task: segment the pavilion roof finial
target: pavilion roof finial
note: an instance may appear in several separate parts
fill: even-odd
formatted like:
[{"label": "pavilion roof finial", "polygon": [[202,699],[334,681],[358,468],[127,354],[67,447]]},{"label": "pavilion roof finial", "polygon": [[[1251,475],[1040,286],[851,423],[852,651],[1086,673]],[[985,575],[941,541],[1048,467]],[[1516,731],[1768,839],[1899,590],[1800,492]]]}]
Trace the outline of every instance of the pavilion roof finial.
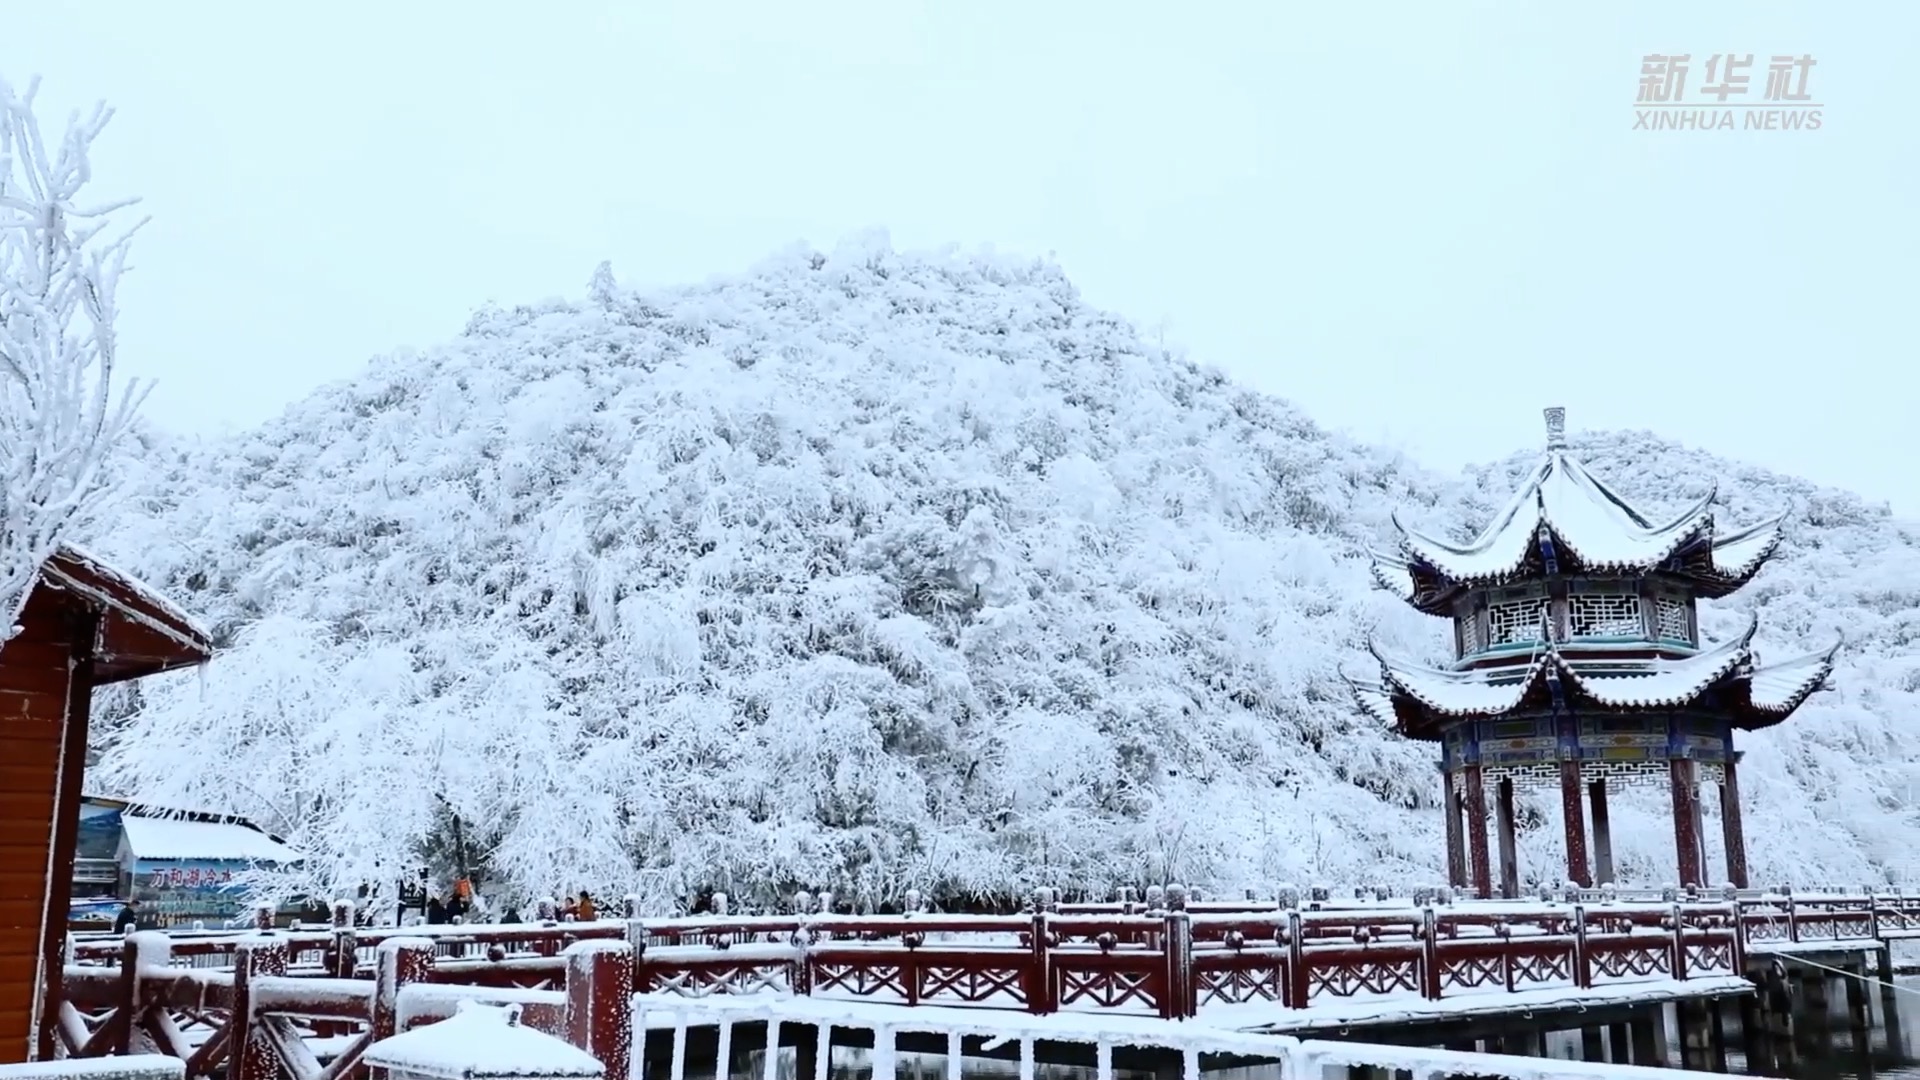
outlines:
[{"label": "pavilion roof finial", "polygon": [[1544,409],[1547,431],[1547,450],[1565,450],[1565,421],[1566,411],[1564,407],[1556,406]]}]

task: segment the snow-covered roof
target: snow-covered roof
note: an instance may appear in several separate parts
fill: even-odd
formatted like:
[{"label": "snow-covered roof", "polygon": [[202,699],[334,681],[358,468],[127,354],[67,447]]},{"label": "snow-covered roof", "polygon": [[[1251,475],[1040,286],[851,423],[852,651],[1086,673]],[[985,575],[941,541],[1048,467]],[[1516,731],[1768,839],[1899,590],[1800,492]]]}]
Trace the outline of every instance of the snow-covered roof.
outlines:
[{"label": "snow-covered roof", "polygon": [[1834,645],[1826,649],[1755,669],[1748,680],[1750,704],[1756,710],[1784,715],[1793,711],[1813,693],[1821,688],[1832,671],[1834,658],[1843,642],[1836,641]]},{"label": "snow-covered roof", "polygon": [[1536,544],[1542,527],[1549,529],[1557,545],[1587,570],[1650,569],[1669,559],[1685,545],[1712,528],[1711,493],[1665,524],[1653,524],[1563,450],[1546,453],[1514,496],[1472,542],[1461,546],[1408,528],[1394,517],[1406,556],[1456,581],[1488,581],[1506,578],[1521,568]]},{"label": "snow-covered roof", "polygon": [[1413,698],[1432,711],[1449,716],[1492,716],[1502,714],[1517,707],[1547,668],[1550,656],[1542,650],[1525,669],[1506,668],[1495,671],[1447,671],[1393,658],[1376,651],[1375,656],[1380,661],[1383,685]]},{"label": "snow-covered roof", "polygon": [[1348,676],[1347,681],[1358,703],[1364,711],[1383,726],[1392,727],[1397,724],[1397,715],[1393,706],[1391,696],[1387,689],[1377,682]]},{"label": "snow-covered roof", "polygon": [[212,639],[211,631],[203,624],[142,580],[114,566],[90,550],[75,544],[63,543],[55,556],[56,562],[67,562],[84,569],[121,592],[160,619],[154,629],[181,640],[182,644],[207,647]]},{"label": "snow-covered roof", "polygon": [[123,841],[136,859],[193,859],[261,862],[292,862],[300,859],[298,853],[259,830],[238,823],[212,822],[136,816],[122,814]]},{"label": "snow-covered roof", "polygon": [[1744,707],[1768,715],[1772,723],[1790,713],[1825,682],[1839,646],[1763,668],[1754,668],[1751,642],[1759,626],[1755,618],[1741,635],[1689,657],[1624,660],[1571,656],[1551,642],[1543,642],[1528,665],[1461,671],[1438,669],[1373,651],[1381,666],[1379,683],[1348,677],[1358,704],[1373,717],[1391,725],[1398,719],[1392,700],[1401,695],[1434,715],[1459,719],[1496,717],[1519,707],[1544,682],[1557,678],[1567,694],[1604,707],[1627,709],[1675,708],[1693,702],[1715,686],[1733,680],[1744,685]]},{"label": "snow-covered roof", "polygon": [[99,686],[199,664],[211,657],[212,639],[206,628],[144,583],[120,571],[92,553],[72,545],[62,545],[46,561],[40,570],[40,584],[53,592],[82,598],[103,614],[92,664],[92,683]]},{"label": "snow-covered roof", "polygon": [[[1459,584],[1483,584],[1509,579],[1523,568],[1546,531],[1559,556],[1590,572],[1646,572],[1705,539],[1714,576],[1745,581],[1778,545],[1785,515],[1738,531],[1720,531],[1711,511],[1714,489],[1669,521],[1655,523],[1596,477],[1556,439],[1507,503],[1473,541],[1461,545],[1408,527],[1394,514],[1393,521],[1400,534],[1400,559],[1374,554],[1375,577],[1386,584],[1402,570],[1425,569]],[[1405,586],[1389,584],[1404,595]]]},{"label": "snow-covered roof", "polygon": [[495,1007],[462,1001],[454,1015],[442,1021],[417,1027],[374,1044],[364,1053],[363,1064],[395,1072],[455,1080],[477,1077],[561,1078],[605,1076],[604,1065],[588,1053],[560,1039],[520,1024],[518,1006]]},{"label": "snow-covered roof", "polygon": [[1787,515],[1783,513],[1746,529],[1724,533],[1716,530],[1713,536],[1711,554],[1714,567],[1720,573],[1730,578],[1745,580],[1777,549],[1782,537],[1782,528]]}]

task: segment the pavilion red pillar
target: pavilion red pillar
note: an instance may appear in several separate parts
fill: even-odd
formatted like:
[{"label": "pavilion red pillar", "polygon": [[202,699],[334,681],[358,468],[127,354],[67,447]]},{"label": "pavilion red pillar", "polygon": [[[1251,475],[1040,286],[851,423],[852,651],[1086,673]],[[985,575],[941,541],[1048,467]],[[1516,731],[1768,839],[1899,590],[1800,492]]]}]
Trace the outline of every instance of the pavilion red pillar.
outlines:
[{"label": "pavilion red pillar", "polygon": [[1478,899],[1490,899],[1492,895],[1491,869],[1487,841],[1487,810],[1483,775],[1480,765],[1467,765],[1462,771],[1460,781],[1465,789],[1467,843],[1473,888]]},{"label": "pavilion red pillar", "polygon": [[1580,770],[1580,763],[1576,758],[1560,761],[1560,777],[1564,823],[1568,879],[1583,888],[1591,888],[1594,882],[1589,870],[1587,841]]},{"label": "pavilion red pillar", "polygon": [[1463,808],[1459,788],[1453,772],[1443,769],[1443,802],[1445,809],[1447,856],[1447,883],[1454,888],[1464,888],[1468,883],[1464,831],[1462,818]]},{"label": "pavilion red pillar", "polygon": [[1519,897],[1519,885],[1517,856],[1514,783],[1511,776],[1504,776],[1499,780],[1497,816],[1501,888],[1502,898],[1515,899]]},{"label": "pavilion red pillar", "polygon": [[1739,791],[1734,755],[1729,753],[1720,787],[1720,800],[1727,875],[1728,881],[1740,889],[1749,888],[1749,881]]},{"label": "pavilion red pillar", "polygon": [[1670,759],[1670,774],[1674,830],[1680,883],[1682,887],[1704,885],[1699,835],[1698,790],[1695,763],[1689,759]]},{"label": "pavilion red pillar", "polygon": [[1597,885],[1614,884],[1614,870],[1613,866],[1606,778],[1602,775],[1594,779],[1589,786],[1589,796],[1592,812],[1594,879]]}]

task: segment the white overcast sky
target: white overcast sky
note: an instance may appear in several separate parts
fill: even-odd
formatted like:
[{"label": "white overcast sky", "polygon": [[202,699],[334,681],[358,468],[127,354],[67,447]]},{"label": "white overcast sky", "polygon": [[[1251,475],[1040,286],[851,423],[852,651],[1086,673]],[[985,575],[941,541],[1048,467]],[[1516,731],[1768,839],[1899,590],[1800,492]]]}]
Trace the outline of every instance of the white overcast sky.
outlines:
[{"label": "white overcast sky", "polygon": [[[579,294],[602,258],[630,285],[670,284],[738,270],[799,238],[821,245],[878,225],[901,247],[983,244],[1058,257],[1091,301],[1119,310],[1252,384],[1300,403],[1321,421],[1448,468],[1540,444],[1542,405],[1567,404],[1570,427],[1648,428],[1725,454],[1846,487],[1920,517],[1912,329],[1920,276],[1920,5],[1698,0],[1348,3],[825,0],[262,4],[104,0],[10,5],[0,23],[0,74],[45,77],[44,99],[59,111],[103,97],[119,110],[96,156],[102,192],[141,194],[152,217],[123,293],[123,347],[132,372],[159,380],[148,414],[171,427],[211,431],[261,421],[320,383],[354,374],[372,354],[449,339],[476,306]],[[1641,56],[1691,52],[1695,88],[1712,53],[1756,54],[1749,101],[1760,98],[1769,54],[1812,54],[1819,132],[1632,131]]]}]

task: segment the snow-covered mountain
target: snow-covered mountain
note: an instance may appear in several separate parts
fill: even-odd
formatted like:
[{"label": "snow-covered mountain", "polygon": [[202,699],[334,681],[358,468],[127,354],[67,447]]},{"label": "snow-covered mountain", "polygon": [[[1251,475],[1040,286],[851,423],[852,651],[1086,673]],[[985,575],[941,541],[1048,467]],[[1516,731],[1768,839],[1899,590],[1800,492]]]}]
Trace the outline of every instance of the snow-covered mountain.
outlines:
[{"label": "snow-covered mountain", "polygon": [[[797,248],[741,276],[640,296],[618,289],[604,267],[583,301],[483,312],[447,347],[385,358],[243,438],[193,443],[152,435],[129,462],[139,492],[97,544],[204,615],[227,645],[206,673],[150,686],[107,745],[98,784],[164,801],[243,812],[314,855],[303,886],[327,892],[393,879],[423,848],[446,860],[454,821],[500,891],[640,891],[660,907],[712,886],[751,902],[809,887],[878,899],[915,887],[946,895],[1011,893],[1044,884],[1092,891],[1173,878],[1212,888],[1438,879],[1443,846],[1429,749],[1397,741],[1356,710],[1339,673],[1367,669],[1366,635],[1437,658],[1443,627],[1371,588],[1361,545],[1385,538],[1392,509],[1431,530],[1465,532],[1501,502],[1532,454],[1452,480],[1322,430],[1296,410],[1148,343],[1124,319],[1086,306],[1056,266],[989,256],[903,254],[864,240],[825,254]],[[1920,836],[1912,808],[1920,698],[1920,532],[1846,494],[1722,461],[1641,432],[1580,438],[1573,446],[1609,482],[1658,511],[1698,497],[1713,480],[1733,521],[1795,507],[1788,543],[1754,585],[1716,609],[1711,633],[1760,608],[1764,648],[1793,651],[1849,637],[1834,683],[1783,730],[1747,738],[1748,841],[1759,881],[1880,878]],[[1659,799],[1637,792],[1614,811],[1621,876],[1659,882],[1672,876],[1672,834]],[[1521,845],[1526,866],[1559,877],[1557,811],[1541,804]]]}]

